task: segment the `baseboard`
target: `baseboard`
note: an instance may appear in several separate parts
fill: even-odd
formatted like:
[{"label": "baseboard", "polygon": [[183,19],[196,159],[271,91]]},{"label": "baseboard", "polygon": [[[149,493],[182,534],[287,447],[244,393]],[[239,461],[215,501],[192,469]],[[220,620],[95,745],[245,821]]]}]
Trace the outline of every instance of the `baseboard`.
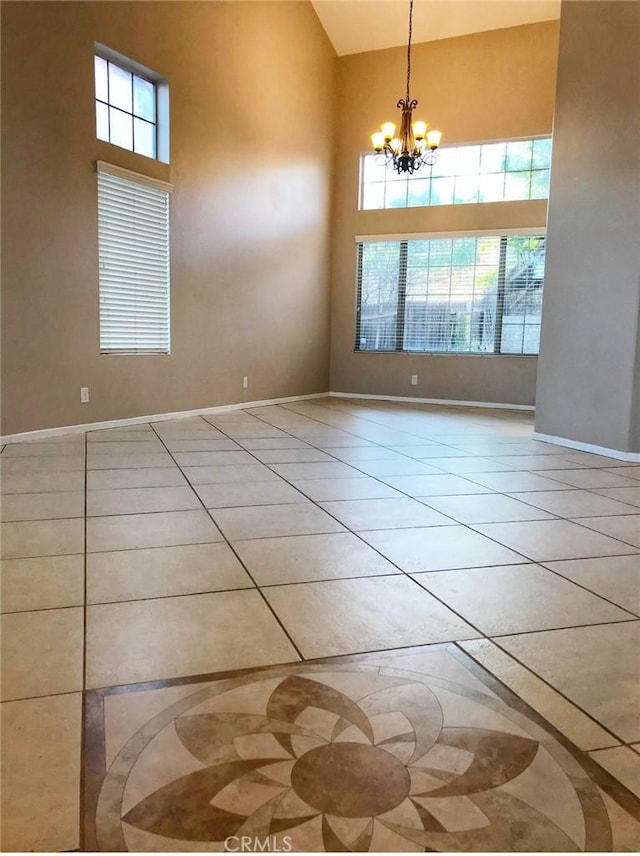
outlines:
[{"label": "baseboard", "polygon": [[441,406],[452,406],[469,407],[491,409],[503,409],[517,411],[535,411],[535,405],[524,405],[505,403],[469,401],[428,398],[394,396],[384,395],[364,394],[337,392],[332,391],[327,394],[331,397],[344,398],[364,399],[411,403],[440,405]]},{"label": "baseboard", "polygon": [[545,442],[576,450],[611,458],[629,463],[640,463],[640,453],[626,452],[596,445],[577,441],[565,438],[534,431],[532,436],[534,440]]},{"label": "baseboard", "polygon": [[154,422],[227,412],[256,407],[327,397],[327,392],[239,403],[184,411],[135,417],[47,429],[43,429],[0,437],[0,443],[19,442],[23,440],[38,440],[67,434],[82,433],[89,431],[120,427],[150,422]]}]

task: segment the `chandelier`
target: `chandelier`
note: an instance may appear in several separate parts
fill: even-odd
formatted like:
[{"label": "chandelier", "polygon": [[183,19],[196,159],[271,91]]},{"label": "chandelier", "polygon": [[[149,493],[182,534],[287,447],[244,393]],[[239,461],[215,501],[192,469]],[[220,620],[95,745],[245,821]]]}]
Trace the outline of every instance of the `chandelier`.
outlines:
[{"label": "chandelier", "polygon": [[416,99],[410,99],[411,51],[413,0],[410,0],[409,15],[409,26],[407,56],[407,69],[406,96],[404,100],[400,99],[396,105],[402,112],[399,137],[395,135],[396,125],[392,122],[386,122],[381,125],[381,130],[371,135],[372,144],[376,153],[385,155],[387,166],[399,174],[404,173],[412,174],[424,165],[433,165],[436,160],[435,151],[440,144],[441,132],[436,130],[427,131],[428,125],[422,121],[412,121],[412,114],[418,103]]}]

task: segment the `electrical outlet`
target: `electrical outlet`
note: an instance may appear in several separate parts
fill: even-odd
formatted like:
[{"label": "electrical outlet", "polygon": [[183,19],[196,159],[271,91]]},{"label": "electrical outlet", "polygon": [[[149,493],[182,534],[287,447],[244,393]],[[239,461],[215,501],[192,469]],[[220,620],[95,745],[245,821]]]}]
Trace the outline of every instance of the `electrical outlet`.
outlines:
[{"label": "electrical outlet", "polygon": [[413,376],[412,374],[410,380],[411,384],[412,385],[417,385],[418,383],[418,375],[414,374]]},{"label": "electrical outlet", "polygon": [[80,394],[80,399],[81,403],[88,403],[89,401],[89,388],[87,387],[81,387]]},{"label": "electrical outlet", "polygon": [[249,380],[248,376],[244,376],[242,380],[242,387],[243,389],[247,389],[249,384]]}]

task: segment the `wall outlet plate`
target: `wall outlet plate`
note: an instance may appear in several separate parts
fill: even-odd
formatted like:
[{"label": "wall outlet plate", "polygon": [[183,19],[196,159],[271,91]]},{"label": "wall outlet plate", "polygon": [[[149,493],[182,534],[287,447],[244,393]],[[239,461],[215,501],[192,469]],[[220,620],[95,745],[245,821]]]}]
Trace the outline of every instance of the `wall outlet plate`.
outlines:
[{"label": "wall outlet plate", "polygon": [[87,387],[81,387],[80,394],[80,399],[81,403],[88,403],[89,401],[89,388]]},{"label": "wall outlet plate", "polygon": [[418,375],[414,374],[415,375],[411,375],[410,379],[411,385],[417,385],[418,383]]}]

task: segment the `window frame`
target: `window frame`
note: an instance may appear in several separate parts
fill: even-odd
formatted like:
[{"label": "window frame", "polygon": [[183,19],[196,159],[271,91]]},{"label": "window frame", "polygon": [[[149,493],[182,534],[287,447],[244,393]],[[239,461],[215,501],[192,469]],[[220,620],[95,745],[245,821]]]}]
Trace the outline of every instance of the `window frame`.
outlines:
[{"label": "window frame", "polygon": [[[400,354],[447,357],[502,357],[535,358],[539,357],[539,349],[535,352],[505,352],[501,350],[504,333],[504,313],[506,260],[506,241],[510,237],[544,238],[546,247],[546,227],[522,227],[522,228],[416,233],[365,235],[355,235],[356,257],[356,289],[354,313],[355,321],[355,338],[353,351],[357,354]],[[494,347],[492,351],[412,349],[404,347],[406,309],[407,255],[409,242],[444,239],[452,239],[495,237],[501,239],[497,284]],[[368,243],[382,243],[387,242],[399,244],[396,331],[394,348],[360,348],[362,325],[362,300],[363,246]],[[544,279],[541,288],[544,294]],[[403,245],[405,245],[403,266]]]},{"label": "window frame", "polygon": [[[135,61],[99,43],[94,44],[94,108],[96,123],[96,138],[100,141],[142,157],[166,163],[170,163],[169,114],[169,92],[168,81],[158,73]],[[103,60],[138,78],[150,83],[154,88],[154,122],[152,123],[133,112],[134,106],[132,100],[132,111],[130,112],[114,105],[108,100],[99,99],[95,90],[95,58]],[[97,119],[97,103],[105,105],[108,109],[113,108],[131,117],[132,127],[132,148],[127,147],[98,136]],[[135,118],[154,125],[154,155],[149,155],[135,151],[135,135],[134,130]]]}]

